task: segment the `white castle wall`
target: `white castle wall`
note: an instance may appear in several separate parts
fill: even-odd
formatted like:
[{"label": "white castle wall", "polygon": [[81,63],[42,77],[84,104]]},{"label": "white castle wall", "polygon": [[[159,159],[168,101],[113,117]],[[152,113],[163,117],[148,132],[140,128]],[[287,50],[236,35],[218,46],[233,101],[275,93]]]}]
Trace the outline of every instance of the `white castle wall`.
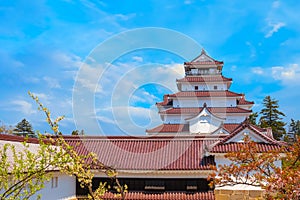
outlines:
[{"label": "white castle wall", "polygon": [[[181,88],[182,91],[195,91],[195,86],[198,86],[198,91],[206,91],[223,90],[227,90],[227,84],[225,83],[182,83]],[[216,90],[215,88],[216,85]]]}]

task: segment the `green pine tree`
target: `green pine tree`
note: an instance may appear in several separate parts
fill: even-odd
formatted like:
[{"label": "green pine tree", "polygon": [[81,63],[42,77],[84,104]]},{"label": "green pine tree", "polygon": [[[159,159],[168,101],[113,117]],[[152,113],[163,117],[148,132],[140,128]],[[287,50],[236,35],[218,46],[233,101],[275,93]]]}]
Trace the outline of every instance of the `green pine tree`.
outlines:
[{"label": "green pine tree", "polygon": [[281,117],[286,115],[284,113],[278,110],[279,106],[278,104],[278,100],[273,99],[269,96],[266,96],[263,101],[263,105],[264,107],[260,112],[261,116],[259,121],[262,128],[271,127],[273,132],[274,138],[278,140],[282,137],[282,135],[286,133],[284,126],[287,125],[283,122]]},{"label": "green pine tree", "polygon": [[257,121],[256,123],[258,115],[258,113],[256,112],[252,112],[254,113],[250,114],[248,119],[251,124],[256,125],[257,125]]},{"label": "green pine tree", "polygon": [[32,129],[32,125],[25,119],[22,120],[22,121],[18,123],[13,131],[14,134],[22,136],[35,137],[36,137],[36,136],[33,130]]},{"label": "green pine tree", "polygon": [[289,125],[289,131],[287,135],[288,135],[288,137],[294,141],[296,141],[296,138],[300,136],[300,120],[297,120],[291,119],[291,121]]}]

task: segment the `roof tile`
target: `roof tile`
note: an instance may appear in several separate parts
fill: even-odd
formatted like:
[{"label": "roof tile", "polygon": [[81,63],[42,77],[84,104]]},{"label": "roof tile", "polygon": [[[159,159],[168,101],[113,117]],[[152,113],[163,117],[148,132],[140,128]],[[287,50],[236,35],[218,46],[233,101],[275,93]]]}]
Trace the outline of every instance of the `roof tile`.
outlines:
[{"label": "roof tile", "polygon": [[65,137],[65,139],[70,145],[74,146],[74,150],[78,152],[81,155],[85,155],[89,152],[93,152],[97,154],[100,162],[117,169],[128,170],[205,170],[209,170],[209,164],[214,164],[213,158],[207,158],[207,160],[201,160],[204,156],[203,148],[210,145],[220,140],[216,137],[210,138],[200,137],[153,137],[155,138],[147,137],[140,138],[128,137],[114,139],[103,137],[94,137]]},{"label": "roof tile", "polygon": [[242,94],[237,93],[226,90],[227,91],[187,91],[179,92],[174,94],[170,94],[169,97],[235,97],[242,96]]},{"label": "roof tile", "polygon": [[[210,151],[212,153],[221,153],[236,152],[240,151],[241,145],[247,145],[243,143],[227,143],[225,144],[219,144],[213,147]],[[257,149],[261,152],[265,152],[269,151],[280,150],[280,145],[276,144],[270,144],[260,143],[256,143],[256,145]]]},{"label": "roof tile", "polygon": [[[128,200],[142,200],[146,199],[148,200],[152,199],[163,200],[176,200],[174,199],[181,200],[213,200],[215,199],[214,194],[213,192],[196,192],[192,193],[180,192],[173,192],[153,193],[133,192],[129,192],[125,194],[125,199]],[[108,192],[104,194],[103,199],[106,200],[118,200],[122,198],[120,197],[116,197],[116,195],[110,192]]]},{"label": "roof tile", "polygon": [[[187,107],[183,108],[172,108],[159,112],[162,114],[193,114],[193,115],[197,114],[202,111],[203,107],[197,107],[199,108],[191,107]],[[237,107],[209,107],[208,110],[212,113],[251,113],[251,110],[249,110]]]},{"label": "roof tile", "polygon": [[219,75],[220,76],[187,76],[181,79],[178,79],[175,81],[180,82],[221,82],[219,81],[223,82],[232,81],[232,78],[227,78],[223,76]]}]

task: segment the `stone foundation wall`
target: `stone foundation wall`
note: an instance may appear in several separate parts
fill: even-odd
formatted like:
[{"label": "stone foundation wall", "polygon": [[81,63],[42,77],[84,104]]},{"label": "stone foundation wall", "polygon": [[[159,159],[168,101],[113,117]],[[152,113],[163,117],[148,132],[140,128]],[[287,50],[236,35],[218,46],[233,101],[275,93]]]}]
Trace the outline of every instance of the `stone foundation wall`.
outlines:
[{"label": "stone foundation wall", "polygon": [[225,190],[219,189],[214,191],[215,196],[215,200],[263,200],[263,191],[261,190]]}]

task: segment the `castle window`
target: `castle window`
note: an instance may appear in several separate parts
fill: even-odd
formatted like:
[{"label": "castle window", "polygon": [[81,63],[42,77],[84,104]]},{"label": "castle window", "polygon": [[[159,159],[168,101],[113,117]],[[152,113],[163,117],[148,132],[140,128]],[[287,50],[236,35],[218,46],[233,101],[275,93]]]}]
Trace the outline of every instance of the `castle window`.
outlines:
[{"label": "castle window", "polygon": [[52,177],[51,180],[51,188],[57,188],[58,186],[58,177]]},{"label": "castle window", "polygon": [[145,183],[145,190],[165,190],[165,184],[163,180],[146,180]]},{"label": "castle window", "polygon": [[195,86],[195,90],[198,90],[198,86]]}]

